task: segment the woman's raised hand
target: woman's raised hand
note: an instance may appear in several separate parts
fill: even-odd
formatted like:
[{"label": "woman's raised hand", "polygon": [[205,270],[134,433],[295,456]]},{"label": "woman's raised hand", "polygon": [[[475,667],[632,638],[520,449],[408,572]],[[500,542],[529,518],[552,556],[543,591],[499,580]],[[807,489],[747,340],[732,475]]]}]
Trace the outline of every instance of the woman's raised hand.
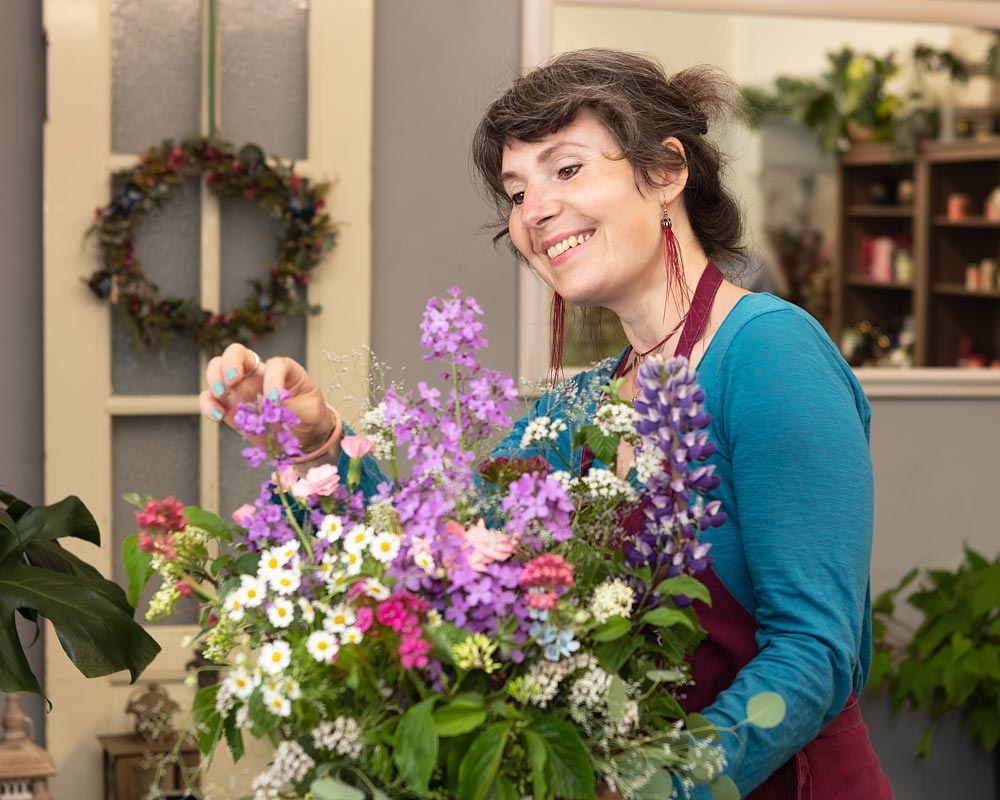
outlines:
[{"label": "woman's raised hand", "polygon": [[199,399],[201,413],[209,419],[224,422],[235,429],[234,416],[240,402],[253,402],[262,394],[274,397],[283,389],[290,394],[284,403],[301,422],[292,429],[304,454],[313,451],[328,439],[336,424],[336,419],[327,406],[319,387],[303,367],[292,358],[276,357],[263,361],[251,350],[240,344],[230,344],[222,354],[209,360],[204,374],[208,389],[201,392]]}]

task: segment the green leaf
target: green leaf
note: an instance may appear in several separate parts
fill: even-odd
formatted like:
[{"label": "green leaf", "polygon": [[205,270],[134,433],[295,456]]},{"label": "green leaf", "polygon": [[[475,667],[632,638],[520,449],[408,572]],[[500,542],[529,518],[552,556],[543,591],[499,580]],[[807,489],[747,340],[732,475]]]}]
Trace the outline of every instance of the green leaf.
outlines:
[{"label": "green leaf", "polygon": [[619,439],[618,435],[610,436],[604,435],[596,425],[585,425],[578,428],[574,441],[574,447],[584,445],[590,449],[596,459],[606,465],[612,465],[616,459]]},{"label": "green leaf", "polygon": [[660,627],[670,627],[676,625],[681,625],[689,629],[693,632],[697,630],[695,623],[686,612],[675,608],[656,608],[645,613],[642,617],[640,621],[644,623]]},{"label": "green leaf", "polygon": [[245,748],[241,729],[236,722],[235,714],[231,714],[224,719],[224,734],[234,763],[239,761],[243,756],[245,752]]},{"label": "green leaf", "polygon": [[521,738],[524,744],[531,766],[533,786],[533,797],[537,800],[551,800],[554,796],[553,753],[546,740],[529,729],[523,729],[521,733]]},{"label": "green leaf", "polygon": [[114,582],[106,579],[97,569],[67,550],[57,541],[43,541],[33,543],[27,546],[24,553],[30,567],[49,570],[75,578],[101,594],[131,618],[134,614],[134,607],[129,604],[124,591]]},{"label": "green leaf", "polygon": [[411,707],[400,719],[395,731],[396,744],[393,755],[401,776],[409,789],[419,796],[427,795],[429,788],[429,781],[437,762],[438,750],[438,738],[434,725],[432,714],[437,697],[431,697]]},{"label": "green leaf", "polygon": [[750,698],[746,707],[747,720],[759,728],[766,729],[774,728],[782,722],[786,713],[786,705],[782,696],[774,692],[761,692]]},{"label": "green leaf", "polygon": [[613,641],[599,643],[594,648],[594,653],[602,669],[609,673],[617,673],[635,651],[640,648],[642,644],[641,637],[624,637]]},{"label": "green leaf", "polygon": [[223,519],[213,512],[207,511],[197,506],[186,506],[183,512],[190,525],[205,531],[213,537],[230,541],[232,537],[230,528]]},{"label": "green leaf", "polygon": [[737,786],[733,780],[727,776],[720,776],[713,781],[709,787],[712,800],[740,800],[741,795]]},{"label": "green leaf", "polygon": [[152,560],[152,554],[142,551],[138,545],[138,534],[133,534],[122,543],[122,560],[128,580],[128,587],[126,595],[128,602],[133,608],[137,605],[142,592],[154,572],[150,565]]},{"label": "green leaf", "polygon": [[[133,682],[161,649],[143,628],[105,595],[107,580],[99,584],[50,570],[26,566],[0,566],[0,619],[8,619],[16,609],[33,609],[52,622],[64,651],[86,677],[95,677],[127,669]],[[0,660],[0,691],[38,691],[37,680],[25,681],[23,671],[11,668],[11,652],[15,666],[19,661],[20,643]]]},{"label": "green leaf", "polygon": [[313,782],[310,787],[313,800],[365,800],[366,796],[364,792],[355,787],[330,777],[325,777]]},{"label": "green leaf", "polygon": [[555,795],[565,800],[593,800],[595,791],[595,778],[588,751],[575,727],[566,721],[547,715],[536,718],[527,727],[546,740],[552,751]]},{"label": "green leaf", "polygon": [[700,600],[711,607],[711,598],[709,590],[705,584],[690,575],[679,575],[674,577],[666,579],[657,586],[656,591],[662,594],[673,595],[685,595],[693,599]]},{"label": "green leaf", "polygon": [[674,787],[674,783],[671,774],[663,769],[657,769],[650,777],[646,783],[636,792],[635,796],[636,800],[661,800],[664,798],[669,798],[673,795]]},{"label": "green leaf", "polygon": [[933,735],[933,730],[931,726],[927,726],[921,730],[921,734],[915,747],[915,758],[919,760],[924,760],[929,756]]},{"label": "green leaf", "polygon": [[507,739],[511,731],[513,723],[508,721],[494,723],[486,727],[473,741],[461,762],[459,770],[458,797],[470,800],[485,800],[489,793],[500,766]]},{"label": "green leaf", "polygon": [[[65,536],[69,536],[82,539],[96,545],[100,545],[100,535],[96,522],[84,504],[76,496],[69,496],[56,503],[48,506],[30,508],[17,521],[20,548],[32,541],[49,541]],[[8,538],[0,547],[0,564],[19,546]]]},{"label": "green leaf", "polygon": [[624,681],[617,675],[612,675],[611,680],[606,695],[606,702],[608,715],[612,722],[619,723],[622,719],[624,715],[624,709],[627,698],[627,694]]},{"label": "green leaf", "polygon": [[18,633],[13,609],[5,607],[0,601],[0,652],[3,656],[0,660],[0,692],[31,692],[43,695],[41,687],[32,671],[23,649]]},{"label": "green leaf", "polygon": [[197,732],[197,741],[199,749],[205,755],[212,753],[222,734],[224,726],[224,721],[216,708],[216,699],[219,689],[219,685],[201,687],[195,695],[192,710]]},{"label": "green leaf", "polygon": [[705,717],[699,713],[695,712],[686,715],[685,720],[686,727],[689,733],[697,738],[712,741],[719,741],[719,736],[714,725]]},{"label": "green leaf", "polygon": [[481,726],[487,717],[483,697],[474,695],[458,696],[450,703],[436,710],[433,714],[433,721],[438,737],[451,737],[467,733]]},{"label": "green leaf", "polygon": [[994,569],[990,570],[992,574],[976,588],[973,598],[973,616],[982,617],[1000,606],[1000,580],[995,579],[1000,576],[1000,570]]},{"label": "green leaf", "polygon": [[590,637],[593,641],[600,642],[606,642],[618,639],[628,633],[631,629],[632,625],[630,621],[620,616],[616,615],[609,618],[597,627],[591,632]]},{"label": "green leaf", "polygon": [[6,510],[0,509],[0,528],[4,529],[17,540],[14,546],[19,546],[19,537],[15,520],[10,515]]}]

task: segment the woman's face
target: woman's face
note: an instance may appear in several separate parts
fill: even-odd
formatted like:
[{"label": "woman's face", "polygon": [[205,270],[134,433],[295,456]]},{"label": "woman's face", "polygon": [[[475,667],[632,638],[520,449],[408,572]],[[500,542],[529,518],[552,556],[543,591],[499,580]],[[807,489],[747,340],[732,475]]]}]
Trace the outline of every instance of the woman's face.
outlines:
[{"label": "woman's face", "polygon": [[567,126],[537,142],[510,141],[503,151],[502,180],[512,203],[509,224],[511,240],[541,278],[568,301],[580,305],[601,305],[620,314],[628,311],[644,291],[656,291],[662,298],[664,275],[660,221],[662,210],[656,191],[649,186],[640,191],[632,164],[622,157],[613,136],[594,113],[585,109]]}]

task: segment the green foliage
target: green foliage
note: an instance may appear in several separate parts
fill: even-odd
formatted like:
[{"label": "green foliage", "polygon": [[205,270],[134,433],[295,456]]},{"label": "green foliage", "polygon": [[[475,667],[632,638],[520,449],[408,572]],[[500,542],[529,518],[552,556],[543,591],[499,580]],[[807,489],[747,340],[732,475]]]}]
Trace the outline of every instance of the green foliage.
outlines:
[{"label": "green foliage", "polygon": [[[874,687],[886,684],[894,713],[903,707],[923,710],[931,720],[916,747],[917,758],[923,758],[929,753],[934,725],[952,708],[962,716],[975,742],[990,751],[1000,743],[1000,556],[991,561],[967,547],[964,562],[954,571],[939,570],[911,571],[894,587],[881,594],[873,603],[874,657],[869,683]],[[921,613],[921,622],[910,635],[894,616],[898,595],[920,575],[922,585],[905,599],[907,604]]]},{"label": "green foliage", "polygon": [[16,629],[15,611],[38,625],[39,616],[52,622],[61,646],[82,674],[91,678],[128,669],[133,683],[159,651],[159,646],[133,618],[134,607],[118,585],[103,577],[100,572],[61,546],[58,539],[70,536],[99,546],[101,536],[92,515],[78,497],[71,496],[49,506],[34,507],[5,492],[0,492],[0,502],[5,508],[0,511],[0,653],[0,692],[43,692],[27,660]]},{"label": "green foliage", "polygon": [[427,795],[430,779],[438,757],[438,739],[432,714],[437,697],[431,697],[411,707],[400,719],[396,729],[393,756],[400,773],[409,789],[419,796]]}]

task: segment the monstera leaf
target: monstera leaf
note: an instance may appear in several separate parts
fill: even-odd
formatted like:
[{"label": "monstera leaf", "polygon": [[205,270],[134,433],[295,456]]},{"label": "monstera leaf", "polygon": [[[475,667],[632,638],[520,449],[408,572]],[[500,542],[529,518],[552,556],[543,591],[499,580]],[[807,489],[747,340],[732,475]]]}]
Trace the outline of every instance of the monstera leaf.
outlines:
[{"label": "monstera leaf", "polygon": [[0,692],[43,692],[30,667],[16,629],[15,612],[38,624],[41,616],[51,621],[64,650],[83,675],[91,678],[128,669],[133,683],[161,648],[133,618],[133,609],[120,586],[105,578],[94,568],[62,547],[58,540],[69,535],[99,546],[100,534],[94,518],[80,500],[74,495],[50,506],[34,507],[0,490],[0,533],[0,654]]}]

